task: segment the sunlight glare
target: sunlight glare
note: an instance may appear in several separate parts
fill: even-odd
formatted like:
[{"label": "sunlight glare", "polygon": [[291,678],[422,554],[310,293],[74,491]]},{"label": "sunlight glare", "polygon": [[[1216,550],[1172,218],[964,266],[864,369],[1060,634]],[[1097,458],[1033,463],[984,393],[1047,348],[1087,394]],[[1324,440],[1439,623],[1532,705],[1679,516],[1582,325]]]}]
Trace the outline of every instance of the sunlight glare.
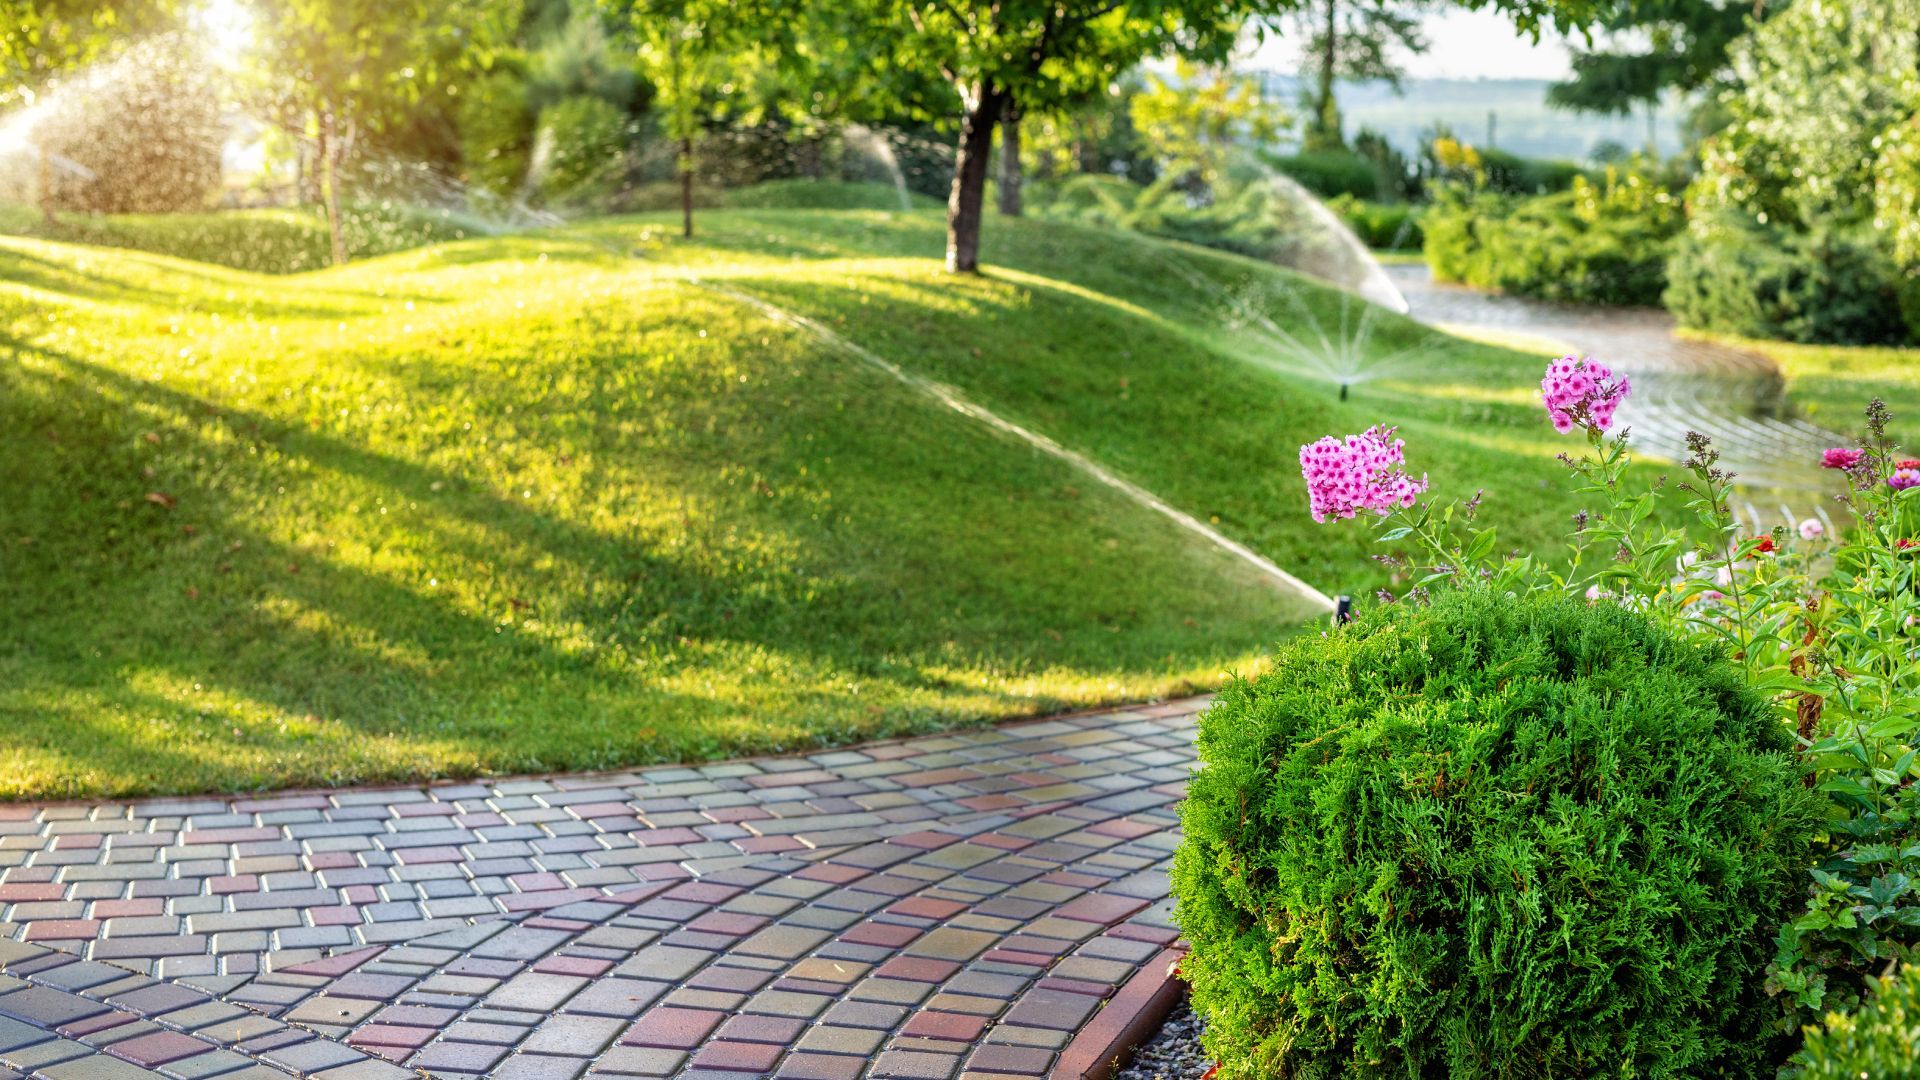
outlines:
[{"label": "sunlight glare", "polygon": [[205,34],[210,58],[222,68],[232,69],[253,44],[254,17],[244,0],[201,0],[191,15],[192,25]]}]

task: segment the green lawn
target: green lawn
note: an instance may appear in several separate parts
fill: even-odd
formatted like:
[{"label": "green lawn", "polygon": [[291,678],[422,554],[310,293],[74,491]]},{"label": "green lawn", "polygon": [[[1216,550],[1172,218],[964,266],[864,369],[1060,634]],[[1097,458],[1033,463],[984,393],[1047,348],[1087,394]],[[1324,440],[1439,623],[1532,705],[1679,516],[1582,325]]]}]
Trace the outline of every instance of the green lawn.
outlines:
[{"label": "green lawn", "polygon": [[[331,248],[324,215],[315,208],[239,210],[192,214],[133,214],[108,216],[62,213],[50,224],[35,209],[0,204],[0,234],[165,254],[184,259],[276,275],[319,269],[331,264]],[[494,230],[486,220],[445,211],[373,205],[347,205],[342,214],[344,240],[354,258],[378,256],[434,243],[484,235]]]},{"label": "green lawn", "polygon": [[1546,545],[1572,506],[1548,494],[1559,446],[1530,395],[1539,359],[1445,337],[1383,314],[1363,349],[1403,358],[1342,405],[1329,384],[1275,368],[1273,342],[1244,316],[1257,306],[1297,332],[1359,311],[1281,271],[1212,252],[1033,221],[989,228],[993,273],[965,281],[941,274],[938,212],[732,210],[702,214],[698,240],[681,242],[672,215],[595,222],[549,233],[455,241],[312,273],[273,277],[200,262],[30,238],[0,238],[0,420],[15,441],[0,463],[0,580],[11,602],[0,635],[0,796],[122,795],[612,766],[790,749],[1205,688],[1316,613],[1311,607],[1147,510],[703,283],[742,290],[797,311],[1117,470],[1330,591],[1371,589],[1383,580],[1360,527],[1312,525],[1295,460],[1301,441],[1382,421],[1404,423],[1411,461],[1448,497],[1486,486],[1518,545]]},{"label": "green lawn", "polygon": [[1862,431],[1864,403],[1876,396],[1886,401],[1894,412],[1893,434],[1920,457],[1920,348],[1810,345],[1718,335],[1696,335],[1757,352],[1776,361],[1786,379],[1788,395],[1800,415],[1833,430],[1854,436]]}]

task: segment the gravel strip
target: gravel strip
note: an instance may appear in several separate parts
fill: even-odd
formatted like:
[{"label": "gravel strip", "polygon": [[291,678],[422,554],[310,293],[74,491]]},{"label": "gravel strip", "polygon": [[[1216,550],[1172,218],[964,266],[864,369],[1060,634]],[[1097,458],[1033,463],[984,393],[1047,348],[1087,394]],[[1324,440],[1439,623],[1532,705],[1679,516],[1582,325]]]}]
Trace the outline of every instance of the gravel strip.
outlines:
[{"label": "gravel strip", "polygon": [[1214,1064],[1200,1046],[1201,1022],[1184,997],[1175,1007],[1158,1031],[1137,1049],[1129,1064],[1115,1076],[1114,1080],[1200,1080]]}]

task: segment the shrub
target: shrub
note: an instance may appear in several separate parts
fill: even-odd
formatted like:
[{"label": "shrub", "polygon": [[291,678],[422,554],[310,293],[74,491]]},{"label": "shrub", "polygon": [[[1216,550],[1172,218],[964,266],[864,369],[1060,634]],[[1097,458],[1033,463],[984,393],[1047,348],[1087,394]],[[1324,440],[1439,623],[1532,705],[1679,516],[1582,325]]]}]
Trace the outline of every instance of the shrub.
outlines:
[{"label": "shrub", "polygon": [[1576,180],[1587,176],[1586,170],[1573,162],[1529,158],[1494,148],[1485,148],[1478,151],[1486,185],[1489,189],[1508,194],[1531,195],[1563,192],[1572,188]]},{"label": "shrub", "polygon": [[1396,250],[1419,250],[1424,244],[1421,208],[1409,204],[1371,202],[1344,195],[1327,200],[1328,205],[1356,235],[1369,248]]},{"label": "shrub", "polygon": [[628,138],[628,119],[622,108],[598,97],[578,96],[565,99],[541,112],[532,168],[541,193],[547,201],[578,201],[609,195]]},{"label": "shrub", "polygon": [[1920,975],[1910,966],[1894,977],[1875,981],[1875,995],[1854,1014],[1829,1013],[1823,1027],[1809,1027],[1799,1061],[1802,1066],[1801,1080],[1859,1080],[1862,1076],[1885,1080],[1920,1076],[1920,1059],[1916,1059],[1916,1046],[1920,1046]]},{"label": "shrub", "polygon": [[[795,179],[773,180],[726,192],[724,204],[732,208],[767,209],[903,210],[901,191],[890,183]],[[938,204],[928,197],[911,193],[906,197],[910,208],[930,208]]]},{"label": "shrub", "polygon": [[1663,187],[1638,172],[1610,170],[1600,185],[1576,177],[1572,191],[1523,199],[1455,185],[1446,186],[1422,220],[1426,253],[1436,279],[1466,283],[1479,288],[1557,301],[1611,304],[1655,304],[1666,284],[1667,253],[1681,220],[1677,205]]},{"label": "shrub", "polygon": [[1361,199],[1378,198],[1381,184],[1378,170],[1374,162],[1353,152],[1342,151],[1312,151],[1289,155],[1268,157],[1267,162],[1276,170],[1291,177],[1312,192],[1324,198],[1345,195]]},{"label": "shrub", "polygon": [[1173,879],[1181,928],[1193,949],[1182,965],[1223,1077],[1765,1075],[1781,1059],[1780,1010],[1760,988],[1777,919],[1789,908],[1808,860],[1817,798],[1802,785],[1787,732],[1729,664],[1617,607],[1464,588],[1442,593],[1431,606],[1377,606],[1343,629],[1283,645],[1269,673],[1231,682],[1200,721],[1200,769],[1190,782]]},{"label": "shrub", "polygon": [[1667,266],[1666,304],[1682,325],[1699,329],[1808,343],[1871,344],[1901,342],[1909,336],[1902,310],[1901,283],[1884,253],[1876,246],[1828,232],[1806,235],[1749,224],[1724,215],[1698,222],[1676,246]]},{"label": "shrub", "polygon": [[507,197],[517,194],[525,178],[533,139],[534,116],[529,104],[525,79],[519,72],[503,68],[475,81],[461,99],[458,122],[461,151],[469,183],[496,196]]}]

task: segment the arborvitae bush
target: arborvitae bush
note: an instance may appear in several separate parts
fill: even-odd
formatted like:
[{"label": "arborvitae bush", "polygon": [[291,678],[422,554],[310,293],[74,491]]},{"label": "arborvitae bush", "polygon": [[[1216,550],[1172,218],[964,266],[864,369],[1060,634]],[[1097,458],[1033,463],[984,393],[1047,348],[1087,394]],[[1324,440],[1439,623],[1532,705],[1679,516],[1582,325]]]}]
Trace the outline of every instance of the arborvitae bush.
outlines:
[{"label": "arborvitae bush", "polygon": [[1783,1058],[1782,1011],[1761,989],[1774,933],[1806,872],[1817,810],[1787,733],[1732,665],[1614,605],[1510,598],[1472,589],[1449,593],[1429,607],[1384,606],[1340,630],[1284,645],[1267,674],[1231,682],[1204,716],[1173,877],[1180,924],[1193,949],[1182,966],[1223,1078],[1768,1076]]},{"label": "arborvitae bush", "polygon": [[1894,977],[1878,981],[1875,994],[1856,1014],[1830,1014],[1822,1028],[1809,1028],[1805,1047],[1798,1060],[1805,1069],[1799,1075],[1800,1080],[1901,1080],[1920,1076],[1920,975],[1909,967]]},{"label": "arborvitae bush", "polygon": [[1888,256],[1874,244],[1829,232],[1803,234],[1763,227],[1722,215],[1695,222],[1675,248],[1668,264],[1665,303],[1682,325],[1706,330],[1808,343],[1861,344],[1902,343],[1912,334],[1902,311],[1901,280]]}]

